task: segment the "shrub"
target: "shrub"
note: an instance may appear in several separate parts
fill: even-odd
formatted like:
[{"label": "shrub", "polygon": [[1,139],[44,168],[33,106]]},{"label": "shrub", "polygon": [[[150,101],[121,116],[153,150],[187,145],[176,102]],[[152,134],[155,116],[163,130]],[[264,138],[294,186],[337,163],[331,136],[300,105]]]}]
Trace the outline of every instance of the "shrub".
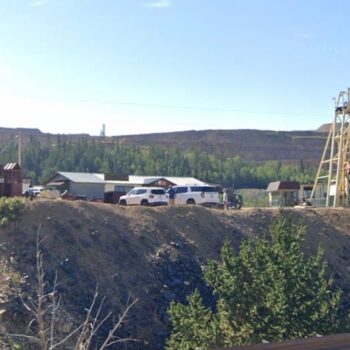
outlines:
[{"label": "shrub", "polygon": [[16,197],[12,198],[1,197],[0,200],[0,225],[3,226],[7,225],[10,221],[14,221],[18,219],[23,213],[24,209],[24,200],[21,198]]},{"label": "shrub", "polygon": [[327,265],[323,258],[323,252],[320,248],[315,255],[306,257],[301,248],[305,233],[305,226],[293,224],[290,219],[280,219],[271,226],[268,236],[262,239],[248,239],[241,244],[239,253],[236,255],[227,241],[221,250],[221,261],[209,261],[205,273],[205,280],[212,289],[216,299],[216,310],[206,309],[198,291],[188,298],[188,306],[173,302],[170,307],[169,312],[173,327],[173,331],[167,345],[168,350],[184,349],[188,350],[221,347],[301,338],[318,334],[325,335],[346,331],[348,327],[348,318],[343,316],[341,305],[341,290],[335,289],[327,271]]}]

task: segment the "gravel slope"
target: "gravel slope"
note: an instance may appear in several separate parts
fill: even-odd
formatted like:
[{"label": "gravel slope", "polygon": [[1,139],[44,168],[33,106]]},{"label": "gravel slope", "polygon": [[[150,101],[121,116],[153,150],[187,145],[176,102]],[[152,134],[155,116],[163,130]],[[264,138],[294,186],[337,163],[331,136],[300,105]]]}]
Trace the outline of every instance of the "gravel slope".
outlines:
[{"label": "gravel slope", "polygon": [[57,270],[60,283],[59,290],[62,297],[62,313],[65,321],[58,326],[61,334],[67,333],[78,321],[84,310],[89,304],[97,282],[100,293],[108,299],[106,306],[116,312],[130,299],[140,299],[129,315],[129,321],[121,331],[121,336],[130,335],[140,339],[132,348],[157,350],[164,348],[164,340],[169,331],[166,310],[171,300],[184,300],[196,287],[201,290],[207,302],[211,302],[207,288],[201,280],[201,270],[207,259],[218,258],[221,247],[225,239],[231,240],[235,248],[239,247],[239,242],[246,237],[258,236],[264,234],[273,220],[279,215],[291,215],[296,220],[302,220],[309,226],[305,244],[305,251],[315,251],[321,243],[337,282],[349,293],[350,289],[350,210],[300,209],[290,209],[283,211],[268,209],[248,209],[227,212],[195,206],[184,206],[155,208],[139,207],[121,207],[105,204],[62,201],[28,201],[26,212],[20,220],[0,229],[0,314],[2,327],[11,332],[23,332],[26,323],[30,320],[17,295],[20,290],[30,294],[35,286],[35,243],[38,229],[41,237],[46,237],[42,247],[45,262],[46,280],[51,283]]}]

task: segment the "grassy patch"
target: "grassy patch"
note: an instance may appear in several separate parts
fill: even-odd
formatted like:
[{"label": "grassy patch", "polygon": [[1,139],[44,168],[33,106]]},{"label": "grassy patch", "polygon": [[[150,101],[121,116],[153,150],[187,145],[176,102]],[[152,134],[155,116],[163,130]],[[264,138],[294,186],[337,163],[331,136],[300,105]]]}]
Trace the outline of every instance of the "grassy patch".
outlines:
[{"label": "grassy patch", "polygon": [[243,196],[243,207],[268,207],[268,195],[266,191],[265,190],[257,189],[242,189],[237,191],[239,193]]}]

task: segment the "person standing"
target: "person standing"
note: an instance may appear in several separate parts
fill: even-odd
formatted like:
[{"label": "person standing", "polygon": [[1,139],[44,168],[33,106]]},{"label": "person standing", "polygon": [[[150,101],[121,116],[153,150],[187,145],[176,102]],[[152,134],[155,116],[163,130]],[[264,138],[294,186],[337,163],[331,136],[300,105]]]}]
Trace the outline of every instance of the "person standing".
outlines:
[{"label": "person standing", "polygon": [[229,190],[225,189],[223,191],[223,196],[224,210],[227,210],[228,208],[228,191]]},{"label": "person standing", "polygon": [[171,186],[173,185],[170,185],[167,191],[167,193],[169,196],[169,203],[170,205],[174,205],[175,203],[175,191],[173,187]]}]

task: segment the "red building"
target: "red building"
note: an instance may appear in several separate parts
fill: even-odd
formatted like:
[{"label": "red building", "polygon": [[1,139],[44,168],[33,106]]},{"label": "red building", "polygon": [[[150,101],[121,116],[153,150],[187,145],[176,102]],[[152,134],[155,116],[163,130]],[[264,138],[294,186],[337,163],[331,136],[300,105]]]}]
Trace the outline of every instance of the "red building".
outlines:
[{"label": "red building", "polygon": [[0,197],[3,196],[9,197],[18,196],[22,196],[22,171],[20,165],[16,163],[9,163],[4,166],[0,165]]}]

